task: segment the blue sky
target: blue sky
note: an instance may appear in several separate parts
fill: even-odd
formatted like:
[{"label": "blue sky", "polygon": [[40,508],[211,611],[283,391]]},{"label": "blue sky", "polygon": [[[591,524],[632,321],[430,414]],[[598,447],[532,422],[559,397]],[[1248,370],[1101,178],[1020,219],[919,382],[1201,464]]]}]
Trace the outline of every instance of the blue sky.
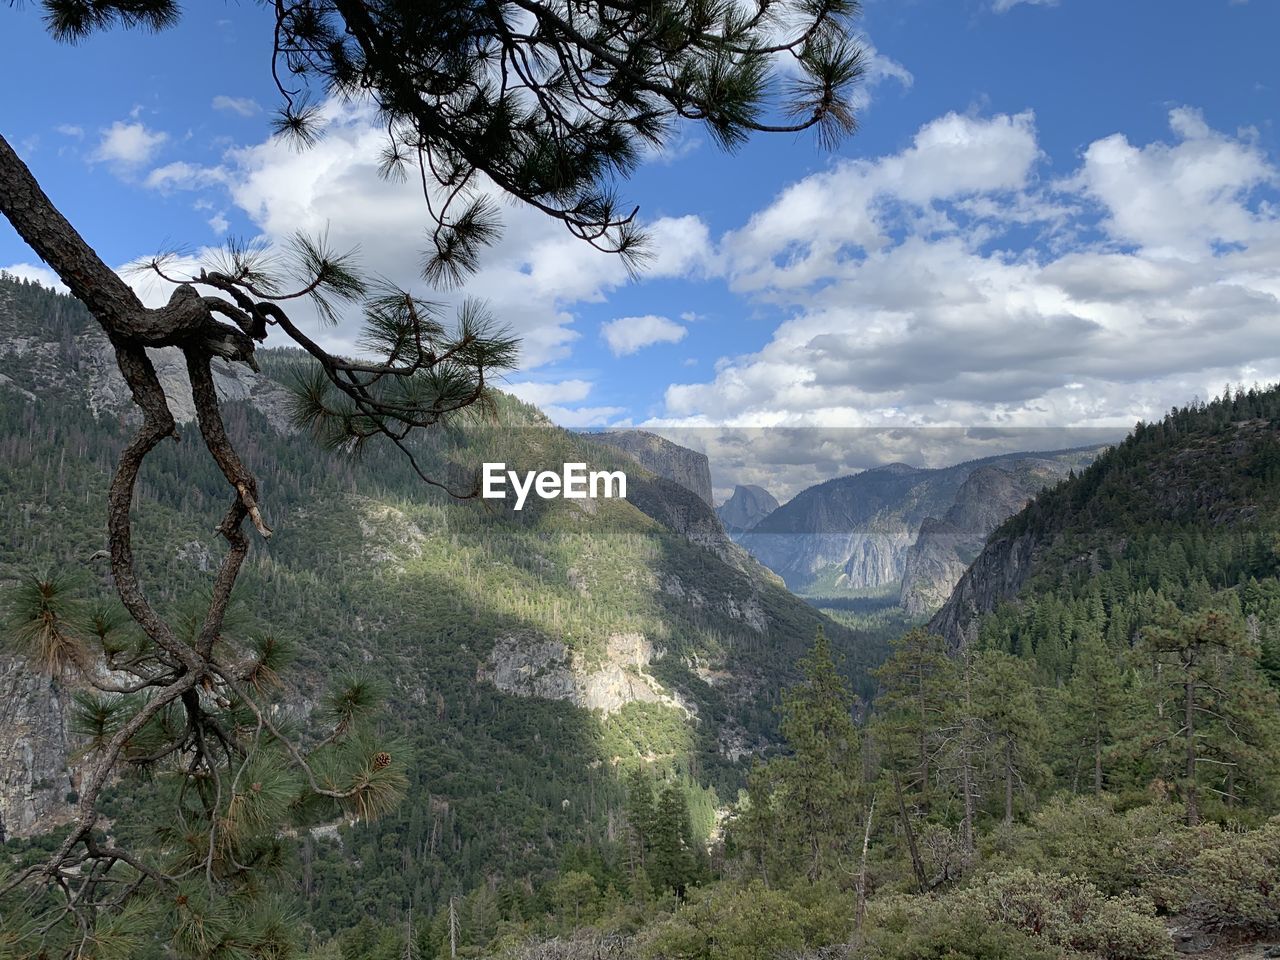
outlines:
[{"label": "blue sky", "polygon": [[[1271,0],[1059,0],[867,0],[860,26],[875,57],[861,99],[860,132],[832,153],[805,136],[760,136],[732,156],[718,151],[696,126],[644,165],[624,191],[651,226],[657,256],[640,282],[528,212],[507,208],[507,233],[473,286],[525,339],[525,366],[510,377],[513,389],[568,426],[648,424],[711,452],[720,493],[734,480],[785,489],[889,458],[938,463],[1012,446],[1069,445],[1054,438],[1111,436],[1134,422],[1231,382],[1280,379],[1280,135],[1278,129],[1280,6]],[[424,215],[410,197],[372,178],[376,135],[360,108],[332,106],[330,136],[304,155],[268,141],[270,29],[256,3],[192,3],[180,27],[162,36],[112,32],[75,47],[58,46],[43,33],[36,4],[0,9],[0,67],[8,93],[0,104],[0,127],[69,218],[109,263],[121,265],[172,245],[198,253],[230,236],[280,238],[299,228],[328,230],[337,244],[359,244],[367,266],[411,283]],[[0,222],[0,270],[47,276],[8,225]],[[324,334],[339,350],[356,332],[345,324]]]}]

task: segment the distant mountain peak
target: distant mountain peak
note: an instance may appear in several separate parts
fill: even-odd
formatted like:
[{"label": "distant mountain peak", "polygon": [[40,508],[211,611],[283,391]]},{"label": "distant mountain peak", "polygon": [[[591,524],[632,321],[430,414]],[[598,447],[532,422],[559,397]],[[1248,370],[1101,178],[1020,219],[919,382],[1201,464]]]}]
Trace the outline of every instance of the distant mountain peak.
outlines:
[{"label": "distant mountain peak", "polygon": [[779,508],[778,502],[766,488],[755,485],[736,485],[732,495],[722,504],[716,508],[716,512],[728,533],[734,538],[749,530]]}]

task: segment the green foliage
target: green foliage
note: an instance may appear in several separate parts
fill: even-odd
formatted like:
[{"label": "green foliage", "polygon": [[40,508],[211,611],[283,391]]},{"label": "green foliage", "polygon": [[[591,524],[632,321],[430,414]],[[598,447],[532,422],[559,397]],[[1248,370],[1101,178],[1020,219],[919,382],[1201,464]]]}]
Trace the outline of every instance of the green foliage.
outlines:
[{"label": "green foliage", "polygon": [[765,877],[789,877],[800,873],[811,881],[846,868],[860,835],[862,791],[860,734],[852,718],[853,698],[845,678],[837,671],[829,642],[820,627],[811,651],[800,661],[803,681],[787,691],[783,698],[781,731],[788,752],[756,768],[750,778],[749,803],[734,826],[734,842],[751,857]]},{"label": "green foliage", "polygon": [[1211,928],[1241,928],[1262,932],[1280,931],[1280,818],[1274,818],[1259,829],[1247,832],[1225,834],[1222,843],[1200,851],[1191,862],[1188,881],[1190,893],[1188,909],[1198,920]]},{"label": "green foliage", "polygon": [[787,890],[767,887],[759,880],[740,887],[730,884],[694,893],[687,904],[673,916],[654,925],[641,939],[636,956],[658,960],[768,960],[843,941],[851,921],[833,887],[807,885]]},{"label": "green foliage", "polygon": [[870,928],[868,957],[901,958],[963,958],[1031,956],[1060,957],[1064,949],[1074,956],[1105,957],[1111,960],[1171,960],[1175,953],[1163,924],[1154,917],[1149,903],[1133,897],[1107,897],[1084,878],[1037,874],[1022,868],[981,879],[973,885],[941,898],[898,898],[874,906],[869,917]]}]

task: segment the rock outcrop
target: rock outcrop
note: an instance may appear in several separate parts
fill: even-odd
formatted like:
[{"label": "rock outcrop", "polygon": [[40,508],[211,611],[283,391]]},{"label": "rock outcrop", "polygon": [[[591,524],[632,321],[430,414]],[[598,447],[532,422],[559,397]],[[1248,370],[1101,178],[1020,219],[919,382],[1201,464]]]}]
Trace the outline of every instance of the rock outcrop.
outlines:
[{"label": "rock outcrop", "polygon": [[1071,469],[1056,460],[1029,458],[1005,467],[987,466],[974,470],[958,491],[955,502],[941,519],[929,518],[925,520],[914,543],[907,551],[899,600],[905,610],[914,617],[935,613],[947,599],[971,562],[978,556],[990,534],[1005,520],[1019,511],[1042,489],[1064,478]]},{"label": "rock outcrop", "polygon": [[596,663],[571,650],[562,641],[533,635],[511,635],[498,638],[489,656],[477,672],[477,679],[512,695],[564,701],[609,715],[634,702],[663,704],[690,713],[688,707],[664,689],[647,671],[651,661],[662,656],[642,634],[611,634],[607,639],[603,658]]},{"label": "rock outcrop", "polygon": [[609,446],[622,452],[649,471],[674,482],[693,492],[709,506],[713,505],[712,485],[708,459],[704,454],[679,445],[649,432],[636,430],[596,432],[589,435],[591,441]]},{"label": "rock outcrop", "polygon": [[1036,539],[1029,532],[1017,536],[999,538],[991,541],[960,579],[944,604],[929,622],[928,629],[944,638],[951,649],[958,649],[973,639],[972,628],[978,617],[994,610],[1000,602],[1015,596],[1032,574]]},{"label": "rock outcrop", "polygon": [[778,508],[778,501],[764,488],[754,485],[738,485],[728,499],[715,510],[728,534],[735,538],[748,531]]},{"label": "rock outcrop", "polygon": [[68,759],[71,753],[66,728],[66,693],[53,681],[18,658],[0,655],[0,838],[30,835],[52,826],[69,814],[76,784]]}]

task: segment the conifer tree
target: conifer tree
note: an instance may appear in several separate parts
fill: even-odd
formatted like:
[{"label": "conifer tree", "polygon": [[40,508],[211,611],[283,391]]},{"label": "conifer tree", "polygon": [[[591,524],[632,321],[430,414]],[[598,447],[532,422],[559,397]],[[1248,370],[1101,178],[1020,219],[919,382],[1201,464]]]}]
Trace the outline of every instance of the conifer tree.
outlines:
[{"label": "conifer tree", "polygon": [[667,782],[658,794],[652,823],[648,873],[656,892],[673,892],[678,898],[684,898],[687,887],[696,879],[698,862],[686,798],[677,783]]},{"label": "conifer tree", "polygon": [[1126,666],[1094,631],[1079,644],[1072,675],[1059,696],[1058,733],[1071,763],[1073,785],[1079,782],[1081,768],[1087,769],[1093,793],[1101,794],[1108,785],[1108,763],[1115,747],[1124,734],[1127,717],[1131,714],[1132,699],[1126,683]]},{"label": "conifer tree", "polygon": [[819,626],[813,648],[799,663],[803,680],[783,694],[781,731],[788,754],[770,760],[751,774],[750,807],[739,828],[746,848],[760,852],[766,863],[776,864],[777,872],[802,875],[812,881],[851,862],[861,842],[862,765],[860,736],[852,714],[854,698],[846,679],[838,671],[827,638]]},{"label": "conifer tree", "polygon": [[1234,804],[1250,783],[1266,782],[1274,768],[1272,758],[1280,742],[1276,735],[1276,700],[1256,668],[1259,651],[1239,618],[1216,608],[1184,614],[1167,601],[1142,636],[1142,649],[1152,663],[1151,689],[1153,702],[1148,715],[1153,732],[1145,747],[1164,759],[1180,790],[1189,826],[1201,822],[1204,790]]},{"label": "conifer tree", "polygon": [[1041,779],[1043,764],[1041,755],[1048,732],[1032,680],[1030,665],[1024,660],[999,651],[986,651],[978,657],[974,687],[974,707],[982,725],[990,754],[991,765],[1002,784],[1004,822],[1011,823],[1014,817],[1016,793],[1031,791]]}]

